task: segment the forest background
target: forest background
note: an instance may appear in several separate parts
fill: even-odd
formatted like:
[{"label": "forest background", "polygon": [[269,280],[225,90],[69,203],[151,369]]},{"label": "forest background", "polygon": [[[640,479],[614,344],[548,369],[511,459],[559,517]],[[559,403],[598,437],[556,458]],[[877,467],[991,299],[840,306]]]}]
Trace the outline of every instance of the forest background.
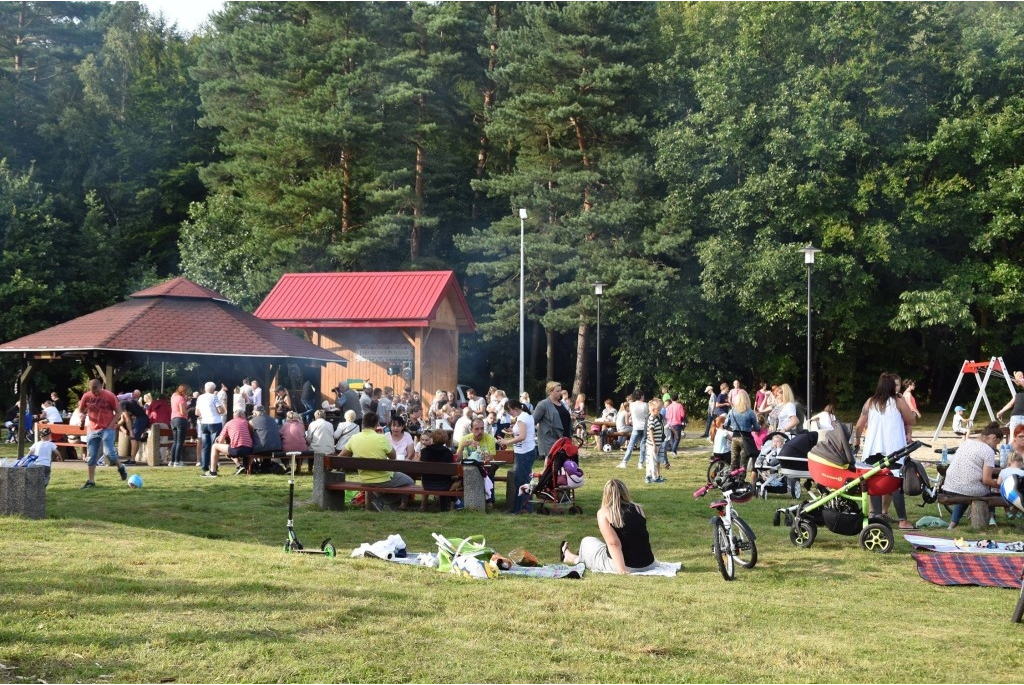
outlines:
[{"label": "forest background", "polygon": [[[917,378],[921,402],[943,404],[964,359],[1020,359],[1024,232],[1024,14],[1017,3],[365,3],[231,2],[196,34],[183,34],[133,2],[4,2],[0,4],[0,339],[9,340],[115,303],[137,289],[181,273],[252,311],[283,272],[454,268],[480,326],[462,341],[460,381],[515,389],[518,370],[519,208],[525,208],[527,387],[535,396],[548,377],[593,395],[595,282],[606,283],[601,303],[602,393],[668,383],[696,404],[706,383],[736,378],[805,387],[806,273],[800,248],[811,242],[822,250],[813,269],[815,398],[850,407],[867,397],[882,369]],[[10,406],[19,359],[0,358],[0,401]]]}]

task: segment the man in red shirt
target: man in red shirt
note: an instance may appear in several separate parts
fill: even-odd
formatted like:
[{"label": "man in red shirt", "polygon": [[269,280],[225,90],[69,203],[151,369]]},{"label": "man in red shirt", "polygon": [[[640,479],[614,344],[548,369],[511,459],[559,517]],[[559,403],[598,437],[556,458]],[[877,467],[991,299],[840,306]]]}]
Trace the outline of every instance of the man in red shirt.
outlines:
[{"label": "man in red shirt", "polygon": [[81,489],[94,488],[96,466],[100,458],[100,447],[103,446],[103,455],[111,466],[116,466],[122,481],[127,480],[128,475],[124,466],[119,463],[119,458],[115,445],[115,418],[119,408],[119,402],[113,393],[103,388],[103,382],[94,378],[90,382],[90,390],[83,395],[78,404],[82,417],[79,428],[84,428],[87,416],[90,423],[90,429],[87,435],[88,479]]}]

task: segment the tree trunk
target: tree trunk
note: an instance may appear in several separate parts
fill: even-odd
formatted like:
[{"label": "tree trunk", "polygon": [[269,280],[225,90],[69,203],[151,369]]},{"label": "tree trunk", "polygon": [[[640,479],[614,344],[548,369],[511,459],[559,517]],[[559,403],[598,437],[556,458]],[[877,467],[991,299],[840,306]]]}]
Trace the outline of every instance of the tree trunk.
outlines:
[{"label": "tree trunk", "polygon": [[[494,104],[497,86],[493,81],[488,78],[483,94],[483,101],[479,125],[480,135],[475,172],[475,178],[483,179],[488,159],[489,141],[486,130]],[[492,74],[496,66],[496,44],[492,41],[489,45],[489,54],[486,74]],[[498,3],[493,3],[490,8],[490,12],[492,20],[492,30],[497,33],[500,23],[500,11]],[[479,215],[479,203],[481,195],[479,191],[475,191],[473,205],[471,209],[471,218],[476,219]]]},{"label": "tree trunk", "polygon": [[[413,218],[410,239],[410,253],[411,263],[416,263],[420,251],[421,235],[421,221],[423,213],[424,173],[424,150],[422,142],[422,135],[416,144],[415,178],[414,185],[415,196],[414,201]],[[421,97],[421,109],[424,102]]]},{"label": "tree trunk", "polygon": [[352,229],[351,220],[351,187],[352,175],[350,159],[346,149],[342,149],[340,157],[340,162],[343,181],[341,203],[341,232],[345,233]]},{"label": "tree trunk", "polygon": [[527,379],[536,379],[537,364],[540,352],[540,335],[541,327],[538,325],[533,325],[531,331],[530,354],[530,359],[527,374]]},{"label": "tree trunk", "polygon": [[573,384],[572,394],[574,398],[581,393],[586,385],[587,379],[588,338],[589,330],[589,325],[582,311],[579,318],[579,324],[577,338],[576,362],[575,377]]},{"label": "tree trunk", "polygon": [[554,347],[554,332],[549,328],[545,327],[546,345],[546,376],[545,380],[549,381],[554,379],[555,372],[554,367],[554,356],[555,352]]}]

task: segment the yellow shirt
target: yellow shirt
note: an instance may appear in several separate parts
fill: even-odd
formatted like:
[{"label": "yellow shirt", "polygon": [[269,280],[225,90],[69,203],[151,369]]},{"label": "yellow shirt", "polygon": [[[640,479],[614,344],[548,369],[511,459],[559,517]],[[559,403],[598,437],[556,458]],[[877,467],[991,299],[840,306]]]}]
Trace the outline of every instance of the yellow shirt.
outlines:
[{"label": "yellow shirt", "polygon": [[[352,452],[353,457],[371,459],[387,459],[389,454],[393,449],[387,437],[371,429],[364,429],[359,433],[353,436],[344,448]],[[393,477],[393,473],[388,471],[365,471],[359,470],[357,474],[358,482],[370,484],[387,482]]]}]

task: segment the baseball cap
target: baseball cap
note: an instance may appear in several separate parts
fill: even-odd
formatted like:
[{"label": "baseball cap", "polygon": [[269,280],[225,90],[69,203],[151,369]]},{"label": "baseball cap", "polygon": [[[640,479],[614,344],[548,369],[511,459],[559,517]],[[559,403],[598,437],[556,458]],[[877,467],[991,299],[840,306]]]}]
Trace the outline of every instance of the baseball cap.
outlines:
[{"label": "baseball cap", "polygon": [[713,387],[710,385],[708,385],[704,390],[704,392],[711,392],[713,391]]},{"label": "baseball cap", "polygon": [[963,406],[957,405],[954,409],[955,413],[956,412],[964,411],[966,409]]}]

